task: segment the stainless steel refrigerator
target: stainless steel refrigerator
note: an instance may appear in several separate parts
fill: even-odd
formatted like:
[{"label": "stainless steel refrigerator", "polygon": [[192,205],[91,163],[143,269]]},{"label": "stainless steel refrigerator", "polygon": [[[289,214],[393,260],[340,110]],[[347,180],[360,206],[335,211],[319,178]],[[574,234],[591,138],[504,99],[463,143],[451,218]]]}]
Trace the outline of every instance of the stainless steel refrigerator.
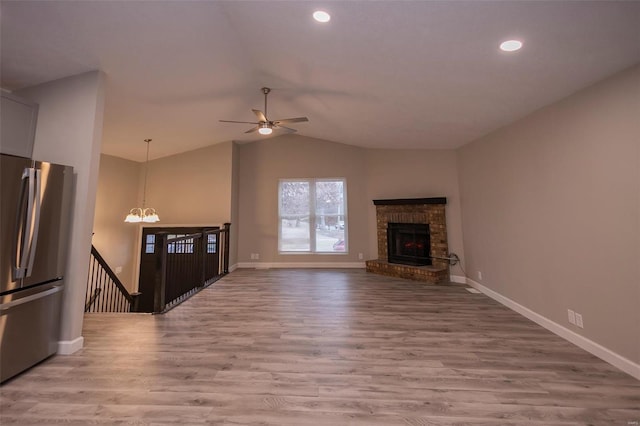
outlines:
[{"label": "stainless steel refrigerator", "polygon": [[70,223],[70,216],[73,194],[73,168],[5,154],[0,154],[0,314],[0,383],[8,379],[55,353],[59,339],[60,317]]}]

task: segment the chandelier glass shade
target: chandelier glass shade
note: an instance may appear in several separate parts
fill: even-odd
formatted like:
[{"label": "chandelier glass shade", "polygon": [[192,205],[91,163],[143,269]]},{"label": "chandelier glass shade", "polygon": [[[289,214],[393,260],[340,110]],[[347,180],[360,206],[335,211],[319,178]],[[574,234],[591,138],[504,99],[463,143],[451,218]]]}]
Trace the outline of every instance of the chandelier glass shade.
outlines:
[{"label": "chandelier glass shade", "polygon": [[133,208],[125,218],[125,222],[130,223],[146,222],[147,223],[154,223],[159,221],[159,217],[156,212],[154,208]]},{"label": "chandelier glass shade", "polygon": [[146,191],[148,171],[149,153],[149,144],[152,139],[146,139],[144,140],[147,144],[147,150],[145,166],[145,172],[143,194],[142,207],[136,207],[131,209],[124,221],[127,223],[138,223],[142,222],[147,223],[157,223],[160,219],[155,209],[150,207],[145,207],[146,201]]}]

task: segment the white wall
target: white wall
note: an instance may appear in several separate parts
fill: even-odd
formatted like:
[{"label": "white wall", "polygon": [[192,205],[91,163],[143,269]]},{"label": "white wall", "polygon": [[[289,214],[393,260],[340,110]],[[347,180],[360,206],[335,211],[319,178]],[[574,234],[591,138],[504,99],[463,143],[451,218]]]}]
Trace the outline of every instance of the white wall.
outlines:
[{"label": "white wall", "polygon": [[38,160],[74,166],[75,182],[75,200],[72,215],[73,219],[70,239],[69,258],[66,272],[61,331],[60,353],[71,353],[82,347],[82,328],[88,267],[89,263],[102,133],[104,101],[104,74],[96,71],[62,79],[17,91],[16,94],[39,103],[39,113],[33,157]]}]

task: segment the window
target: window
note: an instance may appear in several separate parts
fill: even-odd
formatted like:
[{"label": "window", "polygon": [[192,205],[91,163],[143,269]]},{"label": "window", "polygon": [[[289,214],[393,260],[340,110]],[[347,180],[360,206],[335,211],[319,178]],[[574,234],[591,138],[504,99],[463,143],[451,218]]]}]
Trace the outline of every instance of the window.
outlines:
[{"label": "window", "polygon": [[279,252],[334,253],[347,253],[347,238],[346,183],[345,179],[309,179],[281,180],[279,186]]},{"label": "window", "polygon": [[207,253],[217,253],[217,234],[207,234]]},{"label": "window", "polygon": [[146,236],[145,248],[145,252],[146,254],[150,254],[154,253],[155,247],[155,235],[151,234],[150,234]]}]

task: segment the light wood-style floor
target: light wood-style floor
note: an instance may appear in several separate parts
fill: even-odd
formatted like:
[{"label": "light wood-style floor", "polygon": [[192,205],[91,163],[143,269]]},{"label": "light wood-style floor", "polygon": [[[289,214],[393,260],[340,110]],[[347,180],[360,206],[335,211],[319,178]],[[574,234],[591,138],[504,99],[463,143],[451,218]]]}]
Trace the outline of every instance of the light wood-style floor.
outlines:
[{"label": "light wood-style floor", "polygon": [[85,348],[72,356],[56,356],[0,387],[0,424],[33,424],[270,425],[546,425],[638,425],[640,421],[640,382],[540,327],[481,294],[471,294],[460,284],[437,286],[368,274],[362,270],[237,270],[164,316],[133,314],[87,314],[84,322]]}]

